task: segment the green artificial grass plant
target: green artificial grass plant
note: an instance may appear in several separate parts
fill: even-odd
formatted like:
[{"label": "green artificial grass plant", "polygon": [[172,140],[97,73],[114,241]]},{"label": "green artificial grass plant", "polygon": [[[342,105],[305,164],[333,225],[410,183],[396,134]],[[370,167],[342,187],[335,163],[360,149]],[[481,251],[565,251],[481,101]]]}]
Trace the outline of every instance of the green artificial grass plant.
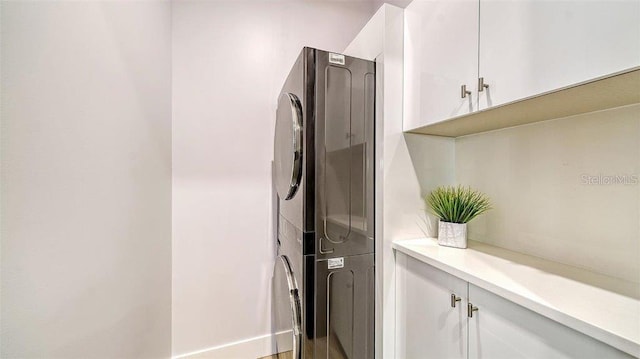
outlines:
[{"label": "green artificial grass plant", "polygon": [[467,223],[479,215],[492,208],[490,202],[486,195],[469,187],[457,186],[459,187],[447,186],[435,188],[425,199],[427,203],[431,208],[435,215],[439,217],[441,221],[456,223]]}]

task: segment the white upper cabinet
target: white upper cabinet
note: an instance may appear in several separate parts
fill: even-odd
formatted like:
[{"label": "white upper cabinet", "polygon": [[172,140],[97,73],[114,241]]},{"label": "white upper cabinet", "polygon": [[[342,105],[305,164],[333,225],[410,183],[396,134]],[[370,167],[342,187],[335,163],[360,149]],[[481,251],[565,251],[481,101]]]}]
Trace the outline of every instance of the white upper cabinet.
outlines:
[{"label": "white upper cabinet", "polygon": [[[404,131],[411,131],[446,120],[568,87],[624,71],[640,67],[640,0],[568,0],[562,1],[528,0],[415,0],[405,9]],[[461,89],[464,84],[470,93],[465,96]],[[496,128],[508,127],[507,122]],[[487,87],[481,86],[480,78]]]},{"label": "white upper cabinet", "polygon": [[562,1],[512,0],[506,1],[480,0],[479,40],[479,74],[490,87],[479,93],[479,108],[484,109],[532,96],[624,70],[640,65],[640,0],[606,1]]},{"label": "white upper cabinet", "polygon": [[[437,1],[415,0],[405,10],[405,82],[404,86],[405,108],[403,128],[407,130],[466,114],[476,110],[477,98],[475,89],[478,76],[478,1],[456,0],[441,0]],[[470,93],[463,98],[461,88],[464,84]]]}]

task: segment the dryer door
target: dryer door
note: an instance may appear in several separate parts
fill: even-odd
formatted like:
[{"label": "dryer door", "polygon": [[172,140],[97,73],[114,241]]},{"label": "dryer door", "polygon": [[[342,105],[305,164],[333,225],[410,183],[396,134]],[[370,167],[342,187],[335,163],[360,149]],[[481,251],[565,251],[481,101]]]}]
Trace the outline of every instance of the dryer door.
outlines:
[{"label": "dryer door", "polygon": [[276,189],[281,200],[288,200],[293,198],[299,186],[302,174],[302,111],[300,101],[294,94],[288,93],[283,93],[280,97],[278,103],[275,133],[274,146],[275,179]]},{"label": "dryer door", "polygon": [[[302,359],[301,349],[302,343],[301,310],[301,303],[297,283],[292,270],[288,257],[284,255],[280,255],[276,260],[273,278],[273,289],[275,297],[272,302],[274,306],[274,321],[275,325],[274,332],[277,343],[277,353],[293,352],[292,359]],[[289,330],[292,330],[292,337],[276,335]]]}]

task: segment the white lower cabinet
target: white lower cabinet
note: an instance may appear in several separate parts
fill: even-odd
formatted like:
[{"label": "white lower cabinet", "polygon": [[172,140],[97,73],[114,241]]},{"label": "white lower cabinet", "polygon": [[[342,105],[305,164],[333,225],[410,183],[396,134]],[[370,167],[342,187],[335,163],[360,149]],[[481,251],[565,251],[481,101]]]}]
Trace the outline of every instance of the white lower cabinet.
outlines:
[{"label": "white lower cabinet", "polygon": [[[593,338],[574,330],[427,264],[396,251],[397,298],[396,349],[396,359],[448,358],[493,359],[543,358],[548,359],[589,358],[608,359],[633,357]],[[459,295],[460,299],[452,308],[451,294]],[[468,304],[476,309],[469,318]]]},{"label": "white lower cabinet", "polygon": [[[455,359],[467,357],[467,335],[466,304],[467,282],[425,264],[398,252],[396,256],[397,264],[397,295],[396,358],[401,359],[420,358]],[[461,299],[452,307],[451,294]]]},{"label": "white lower cabinet", "polygon": [[634,358],[625,353],[595,339],[538,314],[501,297],[469,283],[468,290],[469,302],[478,309],[468,321],[469,335],[469,359],[508,359],[531,358],[568,359],[573,358],[592,359]]}]

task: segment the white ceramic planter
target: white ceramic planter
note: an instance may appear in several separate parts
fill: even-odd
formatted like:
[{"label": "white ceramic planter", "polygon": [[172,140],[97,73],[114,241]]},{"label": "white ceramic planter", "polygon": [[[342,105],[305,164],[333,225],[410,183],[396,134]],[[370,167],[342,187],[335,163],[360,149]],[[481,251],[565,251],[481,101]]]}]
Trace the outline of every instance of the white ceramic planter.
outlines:
[{"label": "white ceramic planter", "polygon": [[459,248],[467,248],[467,224],[453,223],[449,222],[439,221],[438,232],[438,244],[444,246]]}]

